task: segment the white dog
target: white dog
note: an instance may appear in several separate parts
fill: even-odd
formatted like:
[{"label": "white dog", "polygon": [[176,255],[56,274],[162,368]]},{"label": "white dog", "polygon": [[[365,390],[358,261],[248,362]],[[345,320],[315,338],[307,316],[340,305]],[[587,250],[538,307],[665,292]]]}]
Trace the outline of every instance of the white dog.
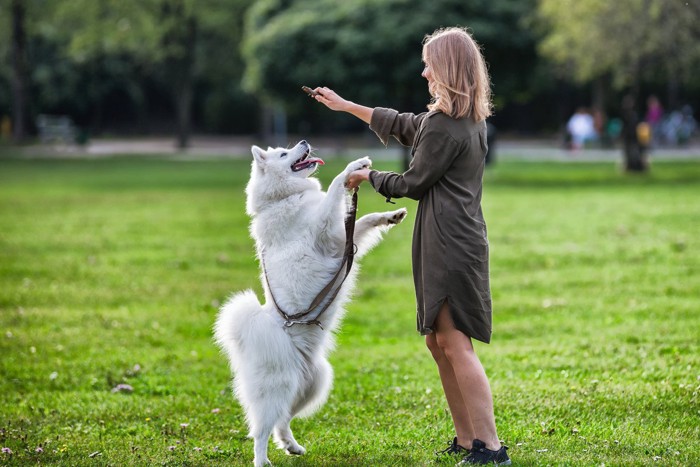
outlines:
[{"label": "white dog", "polygon": [[[326,357],[333,345],[333,331],[338,325],[353,285],[356,269],[352,269],[344,281],[346,240],[345,224],[350,196],[345,184],[350,173],[372,163],[367,157],[350,163],[332,182],[326,194],[317,179],[309,177],[323,161],[312,156],[307,141],[302,141],[291,149],[251,147],[254,158],[250,180],[247,186],[247,213],[253,218],[250,229],[262,267],[261,279],[265,292],[265,305],[260,304],[255,294],[249,290],[236,294],[221,308],[215,326],[215,339],[229,359],[234,376],[235,394],[244,409],[251,436],[254,440],[255,466],[268,465],[267,446],[271,433],[279,447],[291,454],[304,454],[306,449],[297,443],[290,428],[290,422],[296,416],[310,415],[326,401],[332,382],[332,369]],[[359,258],[380,240],[381,232],[402,221],[407,214],[404,208],[392,212],[367,214],[356,221],[354,239],[357,250],[354,258]],[[332,281],[333,292],[339,288],[337,295],[329,294],[324,298],[331,304],[317,316],[323,306],[309,309],[318,294]],[[295,320],[288,316],[308,310],[309,314]]]}]

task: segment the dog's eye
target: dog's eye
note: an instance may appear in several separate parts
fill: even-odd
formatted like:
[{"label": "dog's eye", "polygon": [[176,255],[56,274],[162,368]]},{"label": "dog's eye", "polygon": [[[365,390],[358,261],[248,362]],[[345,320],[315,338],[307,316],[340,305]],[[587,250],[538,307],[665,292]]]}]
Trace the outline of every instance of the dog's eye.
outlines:
[{"label": "dog's eye", "polygon": [[286,157],[288,153],[286,152],[283,153],[279,156],[282,158]]}]

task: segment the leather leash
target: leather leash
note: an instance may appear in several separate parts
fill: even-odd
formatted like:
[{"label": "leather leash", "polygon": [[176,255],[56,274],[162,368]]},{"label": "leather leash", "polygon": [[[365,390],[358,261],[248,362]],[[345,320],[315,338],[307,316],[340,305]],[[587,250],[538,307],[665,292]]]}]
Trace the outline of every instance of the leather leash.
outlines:
[{"label": "leather leash", "polygon": [[[336,297],[342,285],[349,274],[350,273],[356,251],[356,247],[353,242],[355,225],[357,212],[357,191],[355,190],[352,196],[352,204],[345,221],[346,240],[343,261],[340,267],[331,280],[317,295],[306,310],[295,314],[290,314],[284,311],[278,304],[275,298],[270,284],[262,253],[261,256],[263,270],[270,294],[275,308],[285,321],[284,326],[290,327],[296,324],[316,325],[323,329],[323,327],[319,319],[321,315],[325,312]],[[342,273],[345,268],[345,273],[337,287],[333,288]],[[315,315],[311,314],[324,303],[323,305]],[[330,297],[323,303],[328,296]]]}]

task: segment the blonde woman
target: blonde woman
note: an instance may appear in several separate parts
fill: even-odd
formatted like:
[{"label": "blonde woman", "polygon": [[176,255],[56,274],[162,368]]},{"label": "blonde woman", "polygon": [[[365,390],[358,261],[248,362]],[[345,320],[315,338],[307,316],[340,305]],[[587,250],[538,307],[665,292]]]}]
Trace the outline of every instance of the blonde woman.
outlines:
[{"label": "blonde woman", "polygon": [[353,172],[347,185],[353,189],[366,180],[386,199],[408,197],[419,201],[413,237],[412,257],[417,303],[417,326],[436,362],[456,434],[451,446],[443,452],[465,456],[461,463],[511,465],[505,446],[501,446],[496,430],[491,390],[487,377],[472,344],[473,338],[489,344],[491,335],[491,300],[489,280],[489,250],[486,227],[481,209],[482,181],[487,147],[485,119],[491,114],[490,82],[485,62],[478,46],[468,32],[461,28],[449,28],[436,31],[424,39],[422,56],[425,67],[421,75],[427,79],[432,100],[428,106],[429,112],[416,115],[385,108],[370,108],[346,100],[327,87],[317,88],[315,99],[332,110],[348,112],[367,123],[385,145],[391,135],[404,145],[413,147],[410,168],[402,174],[365,169]]}]

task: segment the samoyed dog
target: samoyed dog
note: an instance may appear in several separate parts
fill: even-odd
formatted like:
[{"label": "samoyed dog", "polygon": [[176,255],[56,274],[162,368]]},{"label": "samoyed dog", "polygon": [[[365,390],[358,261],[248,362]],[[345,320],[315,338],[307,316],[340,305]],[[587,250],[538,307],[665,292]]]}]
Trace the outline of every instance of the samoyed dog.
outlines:
[{"label": "samoyed dog", "polygon": [[[266,302],[262,306],[251,289],[234,295],[220,309],[214,331],[216,341],[228,358],[234,375],[234,392],[244,410],[254,445],[254,465],[268,465],[267,446],[271,433],[279,447],[289,454],[305,454],[305,449],[295,439],[289,426],[295,416],[309,416],[325,403],[332,384],[333,371],[326,357],[333,346],[333,331],[338,327],[352,288],[357,270],[352,268],[346,277],[346,222],[352,193],[344,187],[351,172],[371,165],[370,158],[362,158],[352,162],[334,179],[324,194],[318,180],[311,176],[323,161],[311,154],[311,148],[305,140],[290,149],[252,147],[253,160],[250,180],[246,188],[247,212],[252,218],[250,229],[262,271],[261,278]],[[354,235],[355,259],[359,259],[380,240],[382,232],[405,219],[406,209],[390,212],[367,214],[356,221]]]}]

